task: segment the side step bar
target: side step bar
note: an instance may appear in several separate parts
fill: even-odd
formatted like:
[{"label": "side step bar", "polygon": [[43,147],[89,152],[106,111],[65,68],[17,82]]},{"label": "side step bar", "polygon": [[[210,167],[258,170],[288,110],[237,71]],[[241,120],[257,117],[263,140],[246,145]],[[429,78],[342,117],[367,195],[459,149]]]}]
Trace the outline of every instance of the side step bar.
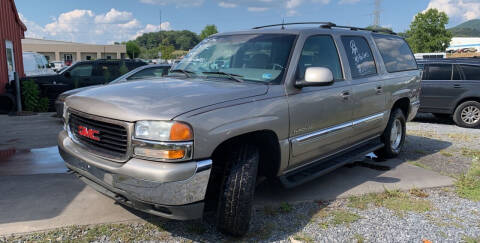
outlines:
[{"label": "side step bar", "polygon": [[380,138],[376,138],[365,143],[347,150],[335,155],[316,161],[309,165],[281,176],[279,178],[284,187],[291,188],[315,179],[349,163],[352,163],[356,161],[363,160],[366,154],[367,154],[383,147],[384,145],[380,140]]}]

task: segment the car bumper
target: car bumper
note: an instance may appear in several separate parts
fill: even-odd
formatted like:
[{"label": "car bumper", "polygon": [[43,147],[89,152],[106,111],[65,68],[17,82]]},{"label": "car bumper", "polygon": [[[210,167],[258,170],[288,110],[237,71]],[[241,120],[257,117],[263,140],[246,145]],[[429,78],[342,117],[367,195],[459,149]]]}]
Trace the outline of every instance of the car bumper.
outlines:
[{"label": "car bumper", "polygon": [[410,110],[409,115],[407,119],[407,121],[410,121],[414,119],[419,109],[420,105],[420,101],[418,100],[414,102],[411,102],[410,105]]},{"label": "car bumper", "polygon": [[138,210],[166,218],[182,220],[201,218],[203,214],[204,200],[209,179],[212,161],[208,160],[178,163],[167,163],[155,162],[133,158],[124,163],[112,162],[98,157],[84,150],[70,139],[64,130],[59,135],[59,151],[67,166],[86,183],[98,191],[112,198],[120,203]]}]

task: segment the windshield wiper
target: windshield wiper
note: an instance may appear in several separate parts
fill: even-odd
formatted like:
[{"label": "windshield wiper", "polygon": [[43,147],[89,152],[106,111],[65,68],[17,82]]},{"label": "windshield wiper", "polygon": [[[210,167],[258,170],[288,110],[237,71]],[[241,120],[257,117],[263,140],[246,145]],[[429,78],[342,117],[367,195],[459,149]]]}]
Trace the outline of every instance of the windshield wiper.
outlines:
[{"label": "windshield wiper", "polygon": [[223,75],[227,76],[232,80],[239,82],[244,82],[244,80],[240,79],[244,76],[236,74],[235,74],[219,71],[208,71],[206,72],[201,72],[204,74],[212,74]]},{"label": "windshield wiper", "polygon": [[171,72],[169,73],[182,73],[186,75],[187,77],[191,77],[193,73],[194,74],[196,73],[188,70],[180,69],[174,69],[169,71]]}]

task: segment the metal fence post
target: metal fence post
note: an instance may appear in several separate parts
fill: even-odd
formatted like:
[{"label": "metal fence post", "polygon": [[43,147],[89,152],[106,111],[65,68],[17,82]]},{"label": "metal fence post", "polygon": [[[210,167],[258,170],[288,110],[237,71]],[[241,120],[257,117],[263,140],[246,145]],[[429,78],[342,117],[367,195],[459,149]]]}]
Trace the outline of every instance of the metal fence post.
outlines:
[{"label": "metal fence post", "polygon": [[19,79],[18,74],[17,72],[14,72],[15,85],[16,89],[16,98],[17,108],[17,112],[21,112],[22,110],[21,96],[20,87],[20,83]]}]

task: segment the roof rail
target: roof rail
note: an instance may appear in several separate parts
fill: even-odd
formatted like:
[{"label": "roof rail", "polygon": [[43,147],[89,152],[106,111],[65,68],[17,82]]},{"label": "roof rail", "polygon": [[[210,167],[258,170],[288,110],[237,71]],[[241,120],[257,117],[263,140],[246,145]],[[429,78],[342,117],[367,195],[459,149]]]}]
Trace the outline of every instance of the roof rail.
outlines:
[{"label": "roof rail", "polygon": [[344,26],[334,24],[336,23],[328,22],[296,22],[294,23],[285,23],[268,25],[255,27],[252,29],[260,29],[264,28],[280,26],[285,30],[285,26],[294,25],[300,25],[315,24],[319,24],[321,28],[330,28],[328,29],[335,28],[341,28],[353,30],[355,31],[358,30],[368,31],[376,33],[386,33],[394,35],[398,34],[388,29],[383,29],[385,28],[379,29],[372,29],[349,26]]},{"label": "roof rail", "polygon": [[331,22],[296,22],[294,23],[288,23],[276,24],[261,26],[255,27],[251,29],[259,29],[271,27],[280,26],[284,29],[284,26],[292,25],[317,24],[321,25],[322,27],[325,26],[325,27],[329,26],[332,27],[337,25]]}]

